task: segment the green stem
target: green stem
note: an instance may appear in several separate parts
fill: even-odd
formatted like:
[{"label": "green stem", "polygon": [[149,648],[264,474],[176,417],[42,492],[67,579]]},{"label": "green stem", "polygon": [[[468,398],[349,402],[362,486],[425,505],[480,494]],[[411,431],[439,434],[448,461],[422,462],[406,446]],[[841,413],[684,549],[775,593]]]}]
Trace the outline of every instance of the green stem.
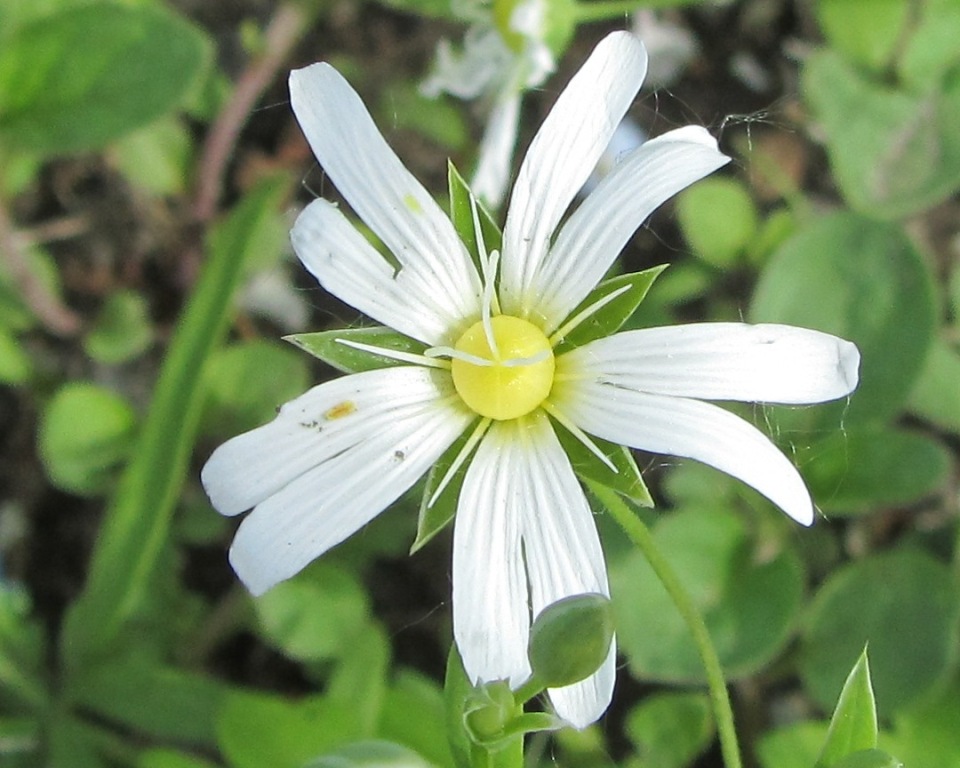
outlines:
[{"label": "green stem", "polygon": [[657,548],[650,530],[634,513],[615,491],[590,482],[589,488],[621,527],[630,539],[642,552],[674,603],[690,630],[704,667],[720,740],[725,768],[741,768],[741,761],[730,701],[722,669],[704,620],[670,564]]},{"label": "green stem", "polygon": [[592,0],[594,1],[576,3],[574,7],[574,14],[578,23],[586,23],[605,20],[631,14],[645,4],[640,0]]}]

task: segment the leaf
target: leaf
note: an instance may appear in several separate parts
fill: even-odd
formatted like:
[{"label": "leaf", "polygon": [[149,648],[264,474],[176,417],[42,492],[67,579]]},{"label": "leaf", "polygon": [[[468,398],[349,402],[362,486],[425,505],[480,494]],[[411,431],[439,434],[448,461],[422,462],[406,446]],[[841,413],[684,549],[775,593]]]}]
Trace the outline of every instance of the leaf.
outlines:
[{"label": "leaf", "polygon": [[[802,563],[793,551],[784,547],[758,555],[753,549],[768,549],[751,541],[741,516],[726,507],[701,503],[661,517],[652,532],[658,549],[670,561],[704,619],[728,679],[736,679],[759,670],[782,650],[789,639],[801,607],[804,577]],[[663,586],[640,552],[631,548],[621,553],[610,552],[609,570],[619,644],[633,672],[639,679],[683,683],[703,682],[703,667],[687,626]]]},{"label": "leaf", "polygon": [[624,727],[629,739],[634,745],[641,765],[645,768],[686,768],[709,747],[715,732],[710,702],[707,694],[695,692],[666,692],[653,694],[645,698],[628,713]]},{"label": "leaf", "polygon": [[151,343],[153,334],[146,300],[138,293],[128,290],[119,290],[110,294],[97,316],[93,327],[83,341],[84,349],[91,358],[104,364],[118,364],[133,359],[145,351]]},{"label": "leaf", "polygon": [[833,768],[839,761],[852,753],[875,748],[877,744],[878,727],[875,700],[870,675],[867,650],[865,647],[846,680],[833,713],[826,739],[814,768]]},{"label": "leaf", "polygon": [[577,476],[585,480],[591,480],[616,491],[640,506],[647,507],[655,506],[653,499],[648,490],[633,455],[628,448],[593,436],[591,440],[615,466],[617,471],[613,471],[565,427],[555,420],[551,420],[555,432]]},{"label": "leaf", "polygon": [[696,255],[704,261],[718,268],[730,268],[745,251],[756,235],[759,224],[757,209],[746,187],[738,180],[721,177],[706,178],[681,193],[677,201],[677,218],[685,238]]},{"label": "leaf", "polygon": [[894,54],[911,9],[907,0],[821,0],[815,6],[819,23],[832,47],[854,62],[876,70],[884,69]]},{"label": "leaf", "polygon": [[[934,341],[923,367],[910,395],[908,406],[910,411],[938,427],[955,434],[960,434],[960,354],[941,337]],[[955,311],[960,315],[960,303]],[[960,287],[960,278],[955,281]],[[960,269],[955,273],[960,277]]]},{"label": "leaf", "polygon": [[26,383],[34,371],[32,362],[15,337],[5,329],[0,326],[0,384],[17,385]]},{"label": "leaf", "polygon": [[903,763],[894,757],[878,749],[869,749],[856,752],[849,755],[835,764],[835,768],[903,768]]},{"label": "leaf", "polygon": [[401,745],[381,740],[371,740],[351,744],[325,756],[309,762],[304,768],[433,768],[430,764],[415,752]]},{"label": "leaf", "polygon": [[89,382],[75,382],[64,385],[54,396],[43,411],[38,438],[40,456],[49,477],[58,488],[77,494],[92,495],[106,491],[114,479],[121,464],[132,451],[137,430],[137,417],[131,406],[120,396],[109,390]]},{"label": "leaf", "polygon": [[461,659],[455,644],[451,644],[446,666],[444,689],[444,706],[447,735],[456,768],[473,768],[474,764],[471,757],[473,746],[464,724],[464,716],[467,699],[474,689],[473,685],[467,676]]},{"label": "leaf", "polygon": [[381,714],[377,732],[379,736],[402,744],[415,750],[435,765],[447,767],[453,765],[453,759],[447,739],[444,723],[444,707],[443,692],[436,682],[410,669],[400,668],[397,672],[385,699]]},{"label": "leaf", "polygon": [[829,709],[837,698],[852,661],[869,642],[872,678],[880,717],[887,717],[917,701],[941,683],[950,672],[955,646],[960,604],[949,568],[918,549],[902,547],[885,553],[872,555],[835,571],[824,583],[812,602],[800,649],[800,674],[807,691],[824,709]]},{"label": "leaf", "polygon": [[616,333],[631,316],[643,300],[656,278],[666,269],[667,265],[660,265],[640,272],[617,276],[601,282],[571,313],[561,326],[608,295],[622,289],[623,293],[611,300],[565,335],[555,347],[554,352],[558,355],[597,339],[606,337]]},{"label": "leaf", "polygon": [[[471,192],[466,182],[452,162],[448,162],[448,181],[450,200],[450,210],[451,220],[460,238],[467,248],[478,274],[483,275],[484,270],[480,258],[480,253],[473,216],[471,201]],[[476,200],[477,212],[485,250],[488,255],[494,251],[502,251],[502,232],[480,201]]]},{"label": "leaf", "polygon": [[22,27],[0,49],[0,140],[23,149],[50,154],[94,149],[160,117],[181,103],[199,75],[210,53],[208,38],[192,24],[167,11],[151,5],[127,6],[104,2],[64,11]]},{"label": "leaf", "polygon": [[31,616],[31,603],[25,590],[0,581],[0,689],[4,700],[18,702],[27,710],[41,711],[47,702],[44,677],[46,650],[46,639],[38,621]]},{"label": "leaf", "polygon": [[782,323],[824,331],[855,342],[861,352],[860,383],[848,401],[812,408],[776,409],[777,419],[785,422],[784,430],[835,430],[841,421],[847,426],[888,420],[901,411],[921,371],[935,331],[936,315],[932,278],[928,266],[898,225],[879,222],[849,213],[838,213],[815,221],[798,231],[771,258],[758,280],[750,312],[751,321]]},{"label": "leaf", "polygon": [[425,351],[426,345],[383,326],[367,327],[289,335],[282,338],[344,373],[353,373],[389,367],[410,365],[411,363],[348,346],[339,340],[343,340],[383,348],[389,350],[418,355]]},{"label": "leaf", "polygon": [[410,549],[410,554],[416,553],[454,519],[463,482],[470,463],[469,455],[463,462],[438,497],[430,504],[437,489],[463,448],[474,432],[476,425],[472,425],[450,446],[428,472],[419,508],[417,531],[415,540]]},{"label": "leaf", "polygon": [[207,259],[191,299],[180,318],[165,359],[136,449],[107,511],[97,541],[84,591],[70,609],[61,636],[61,653],[68,670],[77,670],[97,658],[110,657],[125,625],[142,604],[153,571],[168,539],[172,517],[188,468],[205,398],[201,377],[207,359],[227,330],[232,299],[261,224],[272,221],[273,212],[289,189],[287,178],[273,178],[259,184],[240,202],[209,239]]},{"label": "leaf", "polygon": [[867,78],[831,50],[817,52],[808,59],[803,76],[804,91],[827,136],[827,148],[833,171],[845,199],[858,211],[883,218],[900,218],[933,206],[960,188],[960,136],[954,128],[960,120],[960,78],[947,79],[943,86],[930,87],[919,93],[895,90]]}]

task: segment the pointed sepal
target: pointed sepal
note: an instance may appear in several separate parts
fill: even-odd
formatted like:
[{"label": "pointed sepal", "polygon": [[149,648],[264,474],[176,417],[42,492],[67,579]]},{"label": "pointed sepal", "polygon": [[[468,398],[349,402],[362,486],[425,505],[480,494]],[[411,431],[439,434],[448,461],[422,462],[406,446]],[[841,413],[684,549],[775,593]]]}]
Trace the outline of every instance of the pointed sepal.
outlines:
[{"label": "pointed sepal", "polygon": [[379,354],[342,343],[347,341],[407,354],[422,354],[426,348],[424,344],[384,326],[372,326],[283,336],[284,339],[344,373],[354,373],[396,366],[410,365],[410,362]]}]

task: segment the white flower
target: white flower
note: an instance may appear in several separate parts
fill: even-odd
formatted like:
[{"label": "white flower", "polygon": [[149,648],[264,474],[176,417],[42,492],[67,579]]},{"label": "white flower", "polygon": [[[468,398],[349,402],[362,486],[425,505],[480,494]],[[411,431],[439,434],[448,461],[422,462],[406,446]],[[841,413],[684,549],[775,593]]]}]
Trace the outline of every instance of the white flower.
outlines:
[{"label": "white flower", "polygon": [[512,3],[499,3],[496,13],[492,2],[470,2],[454,3],[461,16],[472,22],[465,35],[461,51],[457,52],[447,39],[440,42],[431,75],[421,84],[421,92],[433,98],[444,92],[465,100],[483,97],[490,102],[488,119],[479,150],[477,164],[471,183],[472,191],[489,206],[500,207],[510,175],[512,158],[517,138],[522,92],[540,86],[555,69],[554,57],[546,43],[546,0],[520,0]]},{"label": "white flower", "polygon": [[[552,351],[573,324],[600,309],[598,301],[571,320],[571,312],[590,294],[634,231],[663,200],[727,162],[706,130],[684,127],[647,142],[625,157],[561,226],[561,220],[641,85],[646,55],[638,39],[621,31],[604,39],[561,95],[527,152],[509,205],[500,255],[488,254],[480,275],[450,221],[387,145],[358,96],[332,66],[319,64],[291,73],[292,107],[320,163],[346,200],[400,263],[397,270],[325,199],[314,200],[300,215],[291,234],[296,253],[325,288],[362,312],[424,345],[424,354],[388,353],[410,364],[358,373],[322,384],[284,406],[274,421],[221,445],[203,468],[203,482],[216,509],[229,516],[253,509],[240,525],[229,558],[250,591],[259,595],[351,535],[410,488],[462,434],[471,436],[459,459],[470,459],[458,500],[453,543],[453,620],[455,637],[467,672],[473,681],[506,679],[516,687],[530,674],[526,651],[532,616],[561,597],[588,592],[609,594],[601,547],[587,501],[553,427],[556,419],[592,447],[591,435],[645,450],[693,457],[747,482],[804,525],[814,520],[811,499],[793,464],[756,428],[705,399],[809,404],[841,397],[855,388],[859,355],[854,345],[826,334],[783,326],[715,323],[622,332],[555,356]],[[549,692],[558,715],[579,728],[599,718],[612,698],[615,648],[599,671],[585,681]]]}]

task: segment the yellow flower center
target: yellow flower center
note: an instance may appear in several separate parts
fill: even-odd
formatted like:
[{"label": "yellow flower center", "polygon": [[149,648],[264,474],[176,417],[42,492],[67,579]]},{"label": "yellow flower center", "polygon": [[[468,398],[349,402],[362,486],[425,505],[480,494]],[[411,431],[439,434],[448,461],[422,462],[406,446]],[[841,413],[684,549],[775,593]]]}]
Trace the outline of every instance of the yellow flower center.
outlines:
[{"label": "yellow flower center", "polygon": [[551,346],[543,332],[530,322],[513,316],[498,315],[489,319],[495,349],[492,349],[484,323],[479,321],[469,328],[456,343],[455,350],[463,355],[452,359],[452,376],[456,390],[467,405],[480,415],[497,420],[506,420],[520,417],[536,409],[550,393],[554,378],[555,362]]}]

